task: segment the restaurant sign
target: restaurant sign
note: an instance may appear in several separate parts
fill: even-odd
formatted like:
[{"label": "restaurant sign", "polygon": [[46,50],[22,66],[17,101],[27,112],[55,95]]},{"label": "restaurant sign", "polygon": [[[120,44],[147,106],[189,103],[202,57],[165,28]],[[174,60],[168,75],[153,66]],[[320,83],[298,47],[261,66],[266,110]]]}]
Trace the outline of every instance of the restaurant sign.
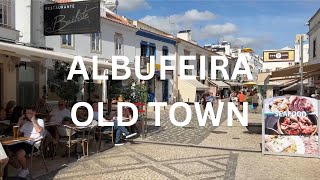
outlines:
[{"label": "restaurant sign", "polygon": [[291,95],[276,97],[264,100],[263,133],[263,153],[266,154],[287,155],[294,156],[319,157],[319,145],[318,141],[319,137],[319,130],[318,126],[319,122],[319,101],[316,99],[307,97]]},{"label": "restaurant sign", "polygon": [[100,1],[82,1],[78,2],[65,3],[53,4],[48,4],[44,5],[44,36],[57,35],[76,34],[93,33],[100,32]]},{"label": "restaurant sign", "polygon": [[295,51],[293,50],[283,50],[281,51],[265,51],[263,52],[264,62],[279,62],[294,61],[295,59]]}]

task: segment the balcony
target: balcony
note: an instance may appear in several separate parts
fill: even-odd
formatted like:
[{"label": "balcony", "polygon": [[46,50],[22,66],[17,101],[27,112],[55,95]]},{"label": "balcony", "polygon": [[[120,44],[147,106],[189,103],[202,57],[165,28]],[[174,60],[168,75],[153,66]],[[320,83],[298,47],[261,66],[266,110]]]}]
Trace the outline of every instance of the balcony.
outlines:
[{"label": "balcony", "polygon": [[12,28],[14,27],[13,21],[14,17],[13,18],[14,10],[14,1],[10,0],[0,0],[0,40],[13,41],[17,41],[19,38],[19,31],[18,31]]},{"label": "balcony", "polygon": [[19,31],[5,27],[0,25],[0,40],[16,41],[20,40],[19,39]]}]

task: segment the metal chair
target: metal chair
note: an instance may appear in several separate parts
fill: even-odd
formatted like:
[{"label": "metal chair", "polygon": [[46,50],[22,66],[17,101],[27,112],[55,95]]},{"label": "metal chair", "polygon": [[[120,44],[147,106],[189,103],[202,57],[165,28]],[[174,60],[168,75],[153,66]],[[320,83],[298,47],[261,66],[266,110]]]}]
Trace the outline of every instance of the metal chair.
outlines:
[{"label": "metal chair", "polygon": [[99,138],[99,150],[101,149],[102,135],[107,135],[111,136],[111,140],[113,145],[114,143],[114,128],[112,125],[111,130],[103,130],[105,131],[101,130],[104,128],[102,127],[98,127],[98,131],[95,133],[98,134]]},{"label": "metal chair", "polygon": [[[30,161],[31,165],[30,170],[30,176],[32,180],[32,174],[33,158],[34,158],[38,156],[41,156],[46,172],[48,172],[48,169],[46,164],[44,155],[44,151],[46,147],[45,147],[44,143],[47,137],[47,131],[45,130],[42,138],[35,141],[32,145],[32,149],[30,157]],[[40,145],[40,146],[37,152],[34,152],[35,144],[39,142],[41,142]]]}]

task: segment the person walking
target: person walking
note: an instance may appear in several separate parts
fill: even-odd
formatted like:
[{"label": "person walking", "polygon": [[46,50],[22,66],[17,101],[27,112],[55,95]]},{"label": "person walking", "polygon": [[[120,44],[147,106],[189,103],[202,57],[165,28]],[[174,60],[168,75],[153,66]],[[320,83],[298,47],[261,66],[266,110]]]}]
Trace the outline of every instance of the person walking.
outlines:
[{"label": "person walking", "polygon": [[243,91],[240,91],[240,94],[238,95],[239,107],[241,112],[243,109],[243,101],[244,103],[246,98],[244,93],[243,92]]},{"label": "person walking", "polygon": [[259,105],[259,97],[257,92],[254,92],[254,94],[252,98],[253,107],[254,109],[254,113],[257,113],[257,109]]}]

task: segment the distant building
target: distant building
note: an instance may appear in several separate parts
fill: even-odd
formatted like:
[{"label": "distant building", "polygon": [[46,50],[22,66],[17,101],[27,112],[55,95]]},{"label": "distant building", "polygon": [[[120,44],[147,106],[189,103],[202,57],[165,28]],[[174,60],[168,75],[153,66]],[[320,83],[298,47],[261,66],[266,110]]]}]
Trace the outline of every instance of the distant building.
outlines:
[{"label": "distant building", "polygon": [[[309,33],[308,31],[309,39],[310,50],[309,53],[309,63],[312,64],[320,64],[320,40],[320,25],[319,27],[320,19],[320,9],[318,9],[318,10],[311,18],[308,23],[309,23]],[[320,73],[316,74],[311,77],[311,84],[316,86],[318,89],[317,88],[317,93],[320,93]]]}]

